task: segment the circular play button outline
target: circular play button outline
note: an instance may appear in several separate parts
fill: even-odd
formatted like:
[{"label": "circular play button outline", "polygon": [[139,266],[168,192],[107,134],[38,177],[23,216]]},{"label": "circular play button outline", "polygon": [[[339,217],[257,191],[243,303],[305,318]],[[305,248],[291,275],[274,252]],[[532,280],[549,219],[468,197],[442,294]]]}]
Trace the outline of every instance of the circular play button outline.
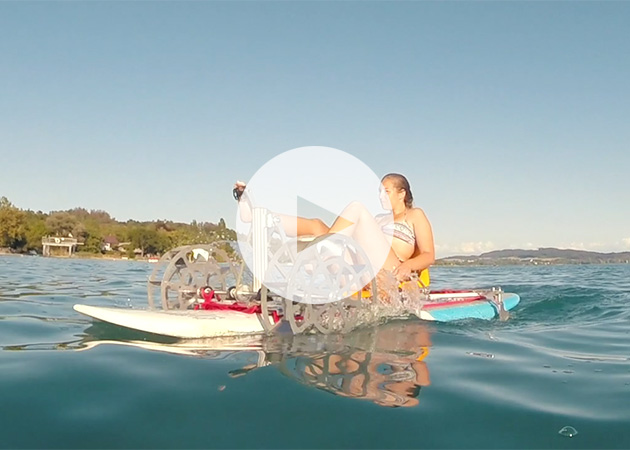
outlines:
[{"label": "circular play button outline", "polygon": [[[319,304],[341,300],[360,290],[382,269],[389,252],[392,236],[381,232],[379,227],[369,222],[378,216],[379,223],[394,222],[389,199],[381,194],[381,180],[368,165],[349,153],[331,147],[309,146],[290,150],[275,156],[258,169],[247,184],[236,212],[237,243],[244,261],[254,276],[254,290],[263,285],[277,295],[298,302]],[[321,215],[331,218],[343,217],[345,227],[337,232],[316,237],[296,236],[298,229],[298,217],[306,216],[312,219],[322,219]],[[370,244],[385,239],[388,246]],[[327,226],[333,225],[329,219]]]}]

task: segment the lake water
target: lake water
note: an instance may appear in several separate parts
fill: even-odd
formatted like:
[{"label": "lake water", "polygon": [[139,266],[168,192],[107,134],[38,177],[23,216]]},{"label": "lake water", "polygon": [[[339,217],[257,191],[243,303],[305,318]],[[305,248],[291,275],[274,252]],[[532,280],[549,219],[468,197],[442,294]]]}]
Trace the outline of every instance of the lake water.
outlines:
[{"label": "lake water", "polygon": [[91,321],[72,310],[73,303],[143,308],[146,304],[146,283],[152,264],[128,261],[99,261],[0,256],[0,397],[2,401],[1,448],[296,448],[630,448],[630,265],[540,266],[433,268],[433,288],[501,287],[523,298],[508,322],[473,320],[447,324],[424,323],[418,320],[394,321],[339,337],[279,337],[182,343]]}]

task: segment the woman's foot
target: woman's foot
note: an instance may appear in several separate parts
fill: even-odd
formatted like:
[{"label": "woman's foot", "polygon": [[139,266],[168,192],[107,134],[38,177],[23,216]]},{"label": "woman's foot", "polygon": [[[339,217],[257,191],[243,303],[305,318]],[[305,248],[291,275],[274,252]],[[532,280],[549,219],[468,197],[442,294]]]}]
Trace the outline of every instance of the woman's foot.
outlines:
[{"label": "woman's foot", "polygon": [[241,181],[236,181],[236,182],[233,189],[233,194],[234,198],[239,202],[244,192],[247,184]]},{"label": "woman's foot", "polygon": [[241,181],[236,181],[233,190],[233,194],[234,198],[238,201],[239,205],[239,209],[240,215],[241,220],[246,223],[251,222],[252,218],[251,206],[249,202],[246,198],[241,201],[247,184]]}]

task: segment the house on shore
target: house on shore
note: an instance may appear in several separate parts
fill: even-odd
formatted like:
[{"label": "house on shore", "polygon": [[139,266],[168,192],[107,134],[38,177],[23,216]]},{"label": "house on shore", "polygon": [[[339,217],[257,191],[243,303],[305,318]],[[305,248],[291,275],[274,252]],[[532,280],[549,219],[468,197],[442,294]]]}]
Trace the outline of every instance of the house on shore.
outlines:
[{"label": "house on shore", "polygon": [[107,235],[103,240],[102,249],[102,251],[107,252],[114,251],[112,250],[117,250],[120,244],[120,243],[116,236],[111,235]]}]

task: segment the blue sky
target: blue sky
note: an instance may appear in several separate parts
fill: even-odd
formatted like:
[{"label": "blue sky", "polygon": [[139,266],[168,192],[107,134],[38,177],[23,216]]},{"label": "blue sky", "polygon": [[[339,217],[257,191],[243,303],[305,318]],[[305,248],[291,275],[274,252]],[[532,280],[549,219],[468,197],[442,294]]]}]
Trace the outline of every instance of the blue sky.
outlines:
[{"label": "blue sky", "polygon": [[505,248],[550,246],[605,251],[630,250],[630,126],[630,2],[25,2],[0,2],[0,192],[20,208],[46,211],[80,207],[105,210],[119,220],[218,221],[221,216],[234,225],[235,204],[230,193],[234,179],[249,179],[262,164],[281,152],[308,145],[330,146],[356,155],[379,175],[398,171],[408,176],[418,205],[424,209],[433,225],[438,256]]}]

